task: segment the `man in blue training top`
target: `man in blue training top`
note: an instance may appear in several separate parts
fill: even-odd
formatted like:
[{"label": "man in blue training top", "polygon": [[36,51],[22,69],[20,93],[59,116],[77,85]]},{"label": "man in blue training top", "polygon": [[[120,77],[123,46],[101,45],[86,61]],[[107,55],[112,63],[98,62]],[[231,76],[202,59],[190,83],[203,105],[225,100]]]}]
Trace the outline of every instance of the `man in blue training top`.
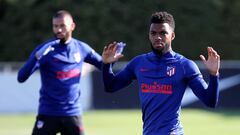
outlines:
[{"label": "man in blue training top", "polygon": [[52,21],[55,38],[51,39],[44,43],[38,46],[32,53],[30,57],[25,64],[20,70],[18,74],[18,81],[22,83],[27,80],[30,76],[36,69],[40,69],[41,80],[40,97],[39,102],[38,113],[36,121],[33,130],[32,135],[55,135],[60,132],[63,135],[83,135],[83,129],[81,119],[81,105],[79,101],[81,93],[80,88],[80,79],[82,71],[82,66],[84,62],[90,63],[100,69],[102,68],[102,60],[101,55],[97,54],[89,45],[83,42],[76,39],[72,38],[72,33],[75,28],[75,24],[71,15],[68,11],[60,10],[53,17]]},{"label": "man in blue training top", "polygon": [[139,94],[142,109],[143,131],[143,135],[183,135],[184,133],[180,121],[181,100],[182,100],[186,87],[189,86],[197,97],[206,105],[210,107],[215,107],[217,103],[219,92],[218,88],[219,82],[219,77],[220,57],[212,47],[207,47],[208,55],[207,60],[202,54],[200,57],[210,74],[209,85],[204,81],[198,67],[194,62],[175,52],[172,49],[171,43],[175,37],[174,28],[175,30],[175,24],[173,16],[166,12],[156,12],[151,16],[149,34],[149,39],[151,43],[152,52],[140,55],[131,60],[124,69],[115,74],[112,71],[112,67],[113,63],[123,56],[122,54],[115,54],[117,47],[117,43],[114,42],[105,47],[102,54],[103,62],[103,75],[105,91],[110,92],[114,92],[130,84],[134,80],[138,80]]}]

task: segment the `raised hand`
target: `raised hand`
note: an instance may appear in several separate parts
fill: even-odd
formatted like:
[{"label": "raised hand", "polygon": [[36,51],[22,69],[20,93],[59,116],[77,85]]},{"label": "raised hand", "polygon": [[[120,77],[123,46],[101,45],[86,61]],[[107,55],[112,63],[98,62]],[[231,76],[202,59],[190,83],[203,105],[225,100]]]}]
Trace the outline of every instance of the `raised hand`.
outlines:
[{"label": "raised hand", "polygon": [[35,57],[39,60],[44,56],[48,54],[49,52],[54,50],[55,49],[51,46],[60,42],[60,40],[55,40],[50,42],[49,42],[44,45],[35,53]]},{"label": "raised hand", "polygon": [[103,63],[108,64],[106,63],[111,63],[115,62],[120,58],[124,56],[120,53],[116,53],[117,51],[117,42],[112,42],[114,43],[111,43],[107,46],[105,46],[102,54]]},{"label": "raised hand", "polygon": [[207,49],[208,53],[208,57],[206,61],[206,58],[202,55],[200,55],[200,57],[206,67],[210,73],[211,75],[215,75],[215,76],[219,74],[220,62],[220,57],[216,51],[211,47],[208,47]]}]

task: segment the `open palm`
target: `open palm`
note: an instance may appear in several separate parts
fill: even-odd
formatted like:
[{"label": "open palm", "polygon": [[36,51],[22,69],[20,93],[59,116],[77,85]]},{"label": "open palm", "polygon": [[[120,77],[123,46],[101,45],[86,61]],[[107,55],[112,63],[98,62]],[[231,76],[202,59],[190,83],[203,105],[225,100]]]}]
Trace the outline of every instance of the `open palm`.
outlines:
[{"label": "open palm", "polygon": [[209,47],[207,48],[208,52],[208,57],[206,61],[206,58],[202,55],[200,55],[200,57],[206,67],[210,73],[210,74],[214,75],[218,75],[219,74],[220,62],[220,57],[216,51],[211,47]]},{"label": "open palm", "polygon": [[102,54],[103,63],[108,64],[106,63],[111,63],[115,62],[120,58],[124,56],[122,54],[118,54],[116,55],[117,46],[117,42],[112,42],[114,43],[111,43],[107,46],[105,46]]}]

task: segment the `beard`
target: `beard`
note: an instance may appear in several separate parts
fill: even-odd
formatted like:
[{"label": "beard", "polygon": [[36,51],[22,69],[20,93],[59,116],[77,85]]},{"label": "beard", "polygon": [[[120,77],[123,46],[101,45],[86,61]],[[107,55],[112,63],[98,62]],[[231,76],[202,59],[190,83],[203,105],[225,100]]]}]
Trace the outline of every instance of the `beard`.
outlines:
[{"label": "beard", "polygon": [[60,33],[56,33],[55,35],[54,33],[54,37],[57,39],[59,39],[61,44],[64,44],[66,41],[65,37],[61,38],[57,35]]},{"label": "beard", "polygon": [[154,48],[152,44],[150,43],[151,48],[153,52],[157,55],[162,56],[163,52],[163,49],[159,50]]}]

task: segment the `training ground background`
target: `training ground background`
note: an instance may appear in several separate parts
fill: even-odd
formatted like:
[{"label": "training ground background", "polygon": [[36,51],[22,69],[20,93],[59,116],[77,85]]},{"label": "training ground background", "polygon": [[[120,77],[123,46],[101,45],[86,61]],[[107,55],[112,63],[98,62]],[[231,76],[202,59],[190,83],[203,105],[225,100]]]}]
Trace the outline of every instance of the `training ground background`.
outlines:
[{"label": "training ground background", "polygon": [[[23,63],[0,63],[0,94],[0,113],[29,113],[37,111],[40,83],[40,77],[38,71],[33,74],[26,82],[21,84],[17,82],[17,73],[19,69]],[[81,100],[82,104],[84,110],[111,109],[139,109],[138,88],[135,81],[130,85],[122,90],[112,94],[104,92],[101,72],[97,70],[93,67],[87,64],[85,64],[83,69],[81,82],[82,90]],[[221,61],[220,82],[220,94],[219,103],[217,108],[222,109],[240,109],[240,61]],[[206,108],[196,97],[191,91],[192,90],[188,88],[185,93],[182,103],[183,108],[199,108],[204,109]],[[196,61],[205,79],[208,80],[208,76],[204,67],[200,61]],[[125,66],[127,62],[117,62],[114,67],[114,71],[117,71]]]},{"label": "training ground background", "polygon": [[[118,92],[113,94],[105,93],[103,88],[101,72],[96,70],[95,68],[85,63],[83,70],[81,83],[82,85],[82,95],[81,100],[84,112],[84,127],[85,125],[87,135],[140,135],[142,131],[141,111],[139,106],[138,91],[134,81],[132,85],[131,85]],[[182,123],[184,127],[186,135],[229,135],[238,134],[240,130],[240,61],[222,61],[221,65],[220,86],[220,97],[218,106],[214,109],[206,108],[192,93],[190,89],[186,90],[182,103]],[[0,112],[0,135],[23,135],[30,134],[35,120],[35,115],[37,110],[39,93],[40,81],[39,72],[35,72],[25,83],[21,84],[17,82],[17,72],[23,63],[0,63]],[[198,60],[196,62],[207,81],[208,78],[204,67]],[[120,62],[115,64],[114,72],[118,70],[126,65],[126,62]]]}]

